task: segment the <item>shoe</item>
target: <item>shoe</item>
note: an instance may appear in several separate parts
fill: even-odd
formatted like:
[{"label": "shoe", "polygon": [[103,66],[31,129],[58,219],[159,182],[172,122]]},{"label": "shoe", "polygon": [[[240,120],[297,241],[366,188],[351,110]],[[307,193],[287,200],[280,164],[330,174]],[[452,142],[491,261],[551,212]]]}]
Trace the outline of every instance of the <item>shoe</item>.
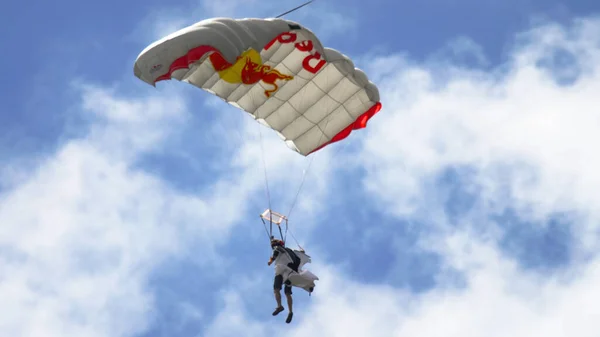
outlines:
[{"label": "shoe", "polygon": [[292,320],[293,316],[293,312],[290,312],[287,317],[286,319],[286,323],[288,323],[289,324]]},{"label": "shoe", "polygon": [[271,314],[274,316],[278,315],[280,312],[284,311],[284,307],[282,306],[277,308],[276,308],[274,312]]}]

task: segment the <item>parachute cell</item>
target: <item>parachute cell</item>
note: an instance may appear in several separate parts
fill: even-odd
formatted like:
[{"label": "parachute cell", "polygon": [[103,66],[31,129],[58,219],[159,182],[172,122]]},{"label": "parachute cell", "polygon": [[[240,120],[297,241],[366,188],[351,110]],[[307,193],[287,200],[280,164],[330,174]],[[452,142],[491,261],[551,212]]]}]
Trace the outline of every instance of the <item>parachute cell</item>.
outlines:
[{"label": "parachute cell", "polygon": [[305,156],[327,145],[345,139],[353,130],[366,127],[367,121],[381,109],[378,89],[361,70],[356,68],[350,59],[334,49],[324,48],[319,40],[311,31],[294,22],[281,19],[240,19],[219,18],[205,20],[178,31],[148,46],[138,57],[134,66],[134,75],[152,85],[161,80],[175,79],[189,83],[221,98],[230,104],[247,112],[259,122],[275,130],[290,148]]}]

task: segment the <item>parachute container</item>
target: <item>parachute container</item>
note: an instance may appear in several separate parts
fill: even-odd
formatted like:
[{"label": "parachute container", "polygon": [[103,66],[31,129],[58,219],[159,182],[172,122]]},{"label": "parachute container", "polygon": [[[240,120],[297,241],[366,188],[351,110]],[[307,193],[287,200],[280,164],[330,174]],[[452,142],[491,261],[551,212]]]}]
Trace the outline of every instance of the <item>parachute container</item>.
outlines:
[{"label": "parachute container", "polygon": [[309,30],[294,22],[282,19],[242,19],[216,18],[202,21],[162,38],[144,49],[135,62],[134,75],[151,85],[163,80],[175,79],[189,83],[223,99],[230,104],[245,111],[262,124],[274,130],[290,148],[305,156],[333,143],[344,139],[354,130],[366,127],[367,121],[381,109],[378,89],[367,77],[363,71],[356,68],[350,59],[336,50],[323,47],[318,38]]}]

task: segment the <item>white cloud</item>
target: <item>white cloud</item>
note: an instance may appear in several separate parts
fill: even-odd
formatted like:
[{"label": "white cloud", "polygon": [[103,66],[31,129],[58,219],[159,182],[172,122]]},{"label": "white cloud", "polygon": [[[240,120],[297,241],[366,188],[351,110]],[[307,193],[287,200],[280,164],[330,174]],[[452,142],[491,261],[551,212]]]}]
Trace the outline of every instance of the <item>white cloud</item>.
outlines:
[{"label": "white cloud", "polygon": [[97,117],[106,119],[107,125],[94,127],[90,137],[68,141],[54,156],[43,161],[29,177],[20,181],[8,194],[3,194],[0,206],[0,239],[2,271],[0,290],[3,301],[0,334],[18,336],[129,335],[145,328],[144,318],[153,298],[144,288],[145,277],[151,267],[161,262],[162,258],[179,253],[179,231],[186,229],[186,217],[197,218],[207,212],[203,201],[173,194],[167,186],[140,171],[131,170],[129,166],[139,152],[147,149],[166,136],[155,129],[158,119],[168,125],[169,119],[179,118],[184,111],[180,98],[171,96],[168,107],[155,98],[136,100],[118,99],[101,90],[85,87],[83,98],[83,110],[102,114]]},{"label": "white cloud", "polygon": [[224,308],[216,317],[208,328],[204,332],[204,336],[229,336],[233,337],[242,335],[250,337],[270,335],[266,332],[269,328],[261,323],[248,318],[245,309],[242,299],[243,295],[235,292],[228,292],[222,291],[222,296],[224,304]]},{"label": "white cloud", "polygon": [[[486,198],[497,199],[503,188],[510,188],[512,206],[523,209],[530,208],[534,217],[544,217],[553,212],[576,210],[598,217],[598,195],[595,191],[600,187],[600,167],[595,144],[600,143],[600,136],[595,130],[600,124],[595,107],[595,94],[600,88],[598,77],[599,48],[592,41],[598,41],[596,22],[586,20],[567,32],[554,25],[536,29],[523,37],[508,65],[490,73],[455,67],[440,76],[426,68],[410,68],[383,76],[381,88],[385,109],[371,124],[364,154],[372,163],[368,183],[370,190],[394,205],[395,210],[410,209],[413,201],[420,202],[422,180],[435,176],[445,169],[461,165],[475,167],[473,181],[487,188]],[[539,65],[539,61],[558,48],[570,50],[575,56],[579,67],[586,69],[572,86],[562,86],[554,81],[552,73]],[[395,143],[393,151],[381,144]]]}]

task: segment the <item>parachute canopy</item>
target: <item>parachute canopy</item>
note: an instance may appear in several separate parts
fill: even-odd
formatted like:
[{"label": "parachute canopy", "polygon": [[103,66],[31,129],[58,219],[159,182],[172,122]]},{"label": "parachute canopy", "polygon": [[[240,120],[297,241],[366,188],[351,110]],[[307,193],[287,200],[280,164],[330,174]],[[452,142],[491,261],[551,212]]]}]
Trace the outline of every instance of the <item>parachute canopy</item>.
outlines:
[{"label": "parachute canopy", "polygon": [[134,66],[134,75],[152,85],[161,80],[175,79],[186,82],[211,93],[252,115],[257,121],[276,131],[289,147],[305,156],[327,145],[345,139],[353,130],[366,127],[367,121],[381,109],[378,88],[369,81],[364,72],[356,68],[351,60],[334,49],[324,48],[319,40],[311,31],[294,22],[281,19],[242,19],[216,18],[202,21],[178,31],[151,44],[138,57]]}]

